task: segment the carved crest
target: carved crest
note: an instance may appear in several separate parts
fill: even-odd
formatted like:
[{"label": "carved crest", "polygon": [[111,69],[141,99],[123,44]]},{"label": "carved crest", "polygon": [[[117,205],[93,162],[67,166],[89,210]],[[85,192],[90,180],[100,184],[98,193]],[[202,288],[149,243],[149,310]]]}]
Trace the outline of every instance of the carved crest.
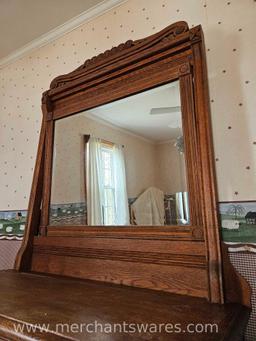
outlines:
[{"label": "carved crest", "polygon": [[68,74],[60,76],[56,78],[51,82],[50,89],[54,89],[65,85],[69,82],[78,79],[87,72],[94,70],[97,68],[103,68],[104,66],[119,62],[128,57],[159,45],[159,46],[173,42],[177,39],[183,34],[188,32],[189,28],[187,22],[181,21],[171,25],[159,32],[146,38],[134,41],[130,40],[100,54],[91,58],[86,60],[81,66],[72,72]]}]

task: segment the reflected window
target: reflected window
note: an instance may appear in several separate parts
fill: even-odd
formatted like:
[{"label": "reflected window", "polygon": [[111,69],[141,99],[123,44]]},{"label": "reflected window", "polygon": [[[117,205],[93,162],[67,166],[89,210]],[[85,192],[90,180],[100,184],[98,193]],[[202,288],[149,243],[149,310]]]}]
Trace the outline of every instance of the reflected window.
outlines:
[{"label": "reflected window", "polygon": [[88,183],[86,197],[87,197],[88,219],[88,223],[92,225],[129,225],[128,197],[127,196],[126,182],[125,159],[123,150],[123,146],[111,142],[107,142],[99,138],[91,137],[88,143],[87,154],[87,165],[86,183]]}]

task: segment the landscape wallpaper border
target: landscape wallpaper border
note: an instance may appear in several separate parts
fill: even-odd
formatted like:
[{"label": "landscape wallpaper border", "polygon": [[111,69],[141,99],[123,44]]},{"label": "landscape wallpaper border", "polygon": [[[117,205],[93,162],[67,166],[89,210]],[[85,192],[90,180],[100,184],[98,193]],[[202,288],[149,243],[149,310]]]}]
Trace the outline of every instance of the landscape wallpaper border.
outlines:
[{"label": "landscape wallpaper border", "polygon": [[219,202],[219,210],[221,229],[222,239],[225,243],[229,243],[231,245],[237,244],[241,244],[256,245],[256,201],[233,201],[229,202]]},{"label": "landscape wallpaper border", "polygon": [[27,210],[22,209],[24,210],[10,210],[0,211],[0,240],[22,240],[24,234],[27,217]]},{"label": "landscape wallpaper border", "polygon": [[[223,202],[219,202],[219,215],[220,219],[222,240],[229,246],[229,251],[234,252],[244,251],[251,252],[256,252],[256,201],[227,201]],[[10,210],[0,211],[0,240],[22,240],[25,228],[27,215],[27,210]]]}]

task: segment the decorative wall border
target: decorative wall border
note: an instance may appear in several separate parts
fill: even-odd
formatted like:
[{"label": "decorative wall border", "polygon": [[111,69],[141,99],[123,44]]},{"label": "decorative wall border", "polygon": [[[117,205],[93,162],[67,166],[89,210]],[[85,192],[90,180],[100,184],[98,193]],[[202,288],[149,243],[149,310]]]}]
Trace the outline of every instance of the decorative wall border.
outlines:
[{"label": "decorative wall border", "polygon": [[[227,220],[225,216],[225,210],[229,210],[231,221],[244,220],[247,212],[250,208],[254,210],[253,212],[256,212],[256,201],[223,201],[219,203],[219,210],[221,226],[222,235],[222,239],[224,243],[228,245],[229,252],[251,252],[256,253],[256,224],[252,224],[251,229],[255,229],[255,234],[253,231],[253,235],[247,240],[242,240],[244,237],[242,228],[245,228],[242,226],[233,226],[235,228],[232,228],[232,222],[228,228],[227,221],[224,224],[227,227],[223,227],[223,221]],[[27,210],[21,209],[23,210],[12,210],[0,211],[0,240],[22,240],[23,238],[24,230],[21,230],[17,227],[22,224],[24,228],[26,223]],[[14,218],[20,213],[23,217],[19,220]],[[13,227],[13,230],[8,232],[5,228],[8,227]],[[232,238],[237,232],[237,240],[232,240]],[[230,233],[231,238],[227,237]],[[241,240],[238,240],[240,235]]]},{"label": "decorative wall border", "polygon": [[228,245],[229,252],[256,252],[256,201],[224,201],[219,203],[219,211],[221,227],[222,237],[223,242]]},{"label": "decorative wall border", "polygon": [[0,235],[0,241],[2,240],[13,241],[13,240],[17,241],[17,240],[21,241],[23,240],[23,236],[12,235],[8,236],[4,235]]},{"label": "decorative wall border", "polygon": [[0,240],[22,240],[23,238],[24,233],[26,224],[27,216],[27,210],[22,209],[24,210],[12,210],[0,211]]}]

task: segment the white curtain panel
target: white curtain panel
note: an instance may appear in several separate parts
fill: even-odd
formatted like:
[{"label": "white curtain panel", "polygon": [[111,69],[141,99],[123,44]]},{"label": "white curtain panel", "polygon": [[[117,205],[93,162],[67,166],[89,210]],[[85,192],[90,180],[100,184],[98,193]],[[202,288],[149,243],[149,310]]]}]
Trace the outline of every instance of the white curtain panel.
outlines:
[{"label": "white curtain panel", "polygon": [[[87,165],[87,207],[88,225],[104,225],[103,212],[104,195],[102,159],[101,140],[102,139],[91,137],[88,144],[88,151],[86,159]],[[113,150],[113,174],[115,193],[115,220],[114,225],[129,225],[129,215],[128,200],[126,182],[125,161],[122,145],[114,145]]]},{"label": "white curtain panel", "polygon": [[176,195],[176,202],[177,218],[177,222],[183,224],[187,224],[189,221],[189,219],[188,194],[187,192],[177,192]]},{"label": "white curtain panel", "polygon": [[184,216],[187,224],[188,222],[189,224],[190,219],[189,214],[189,203],[188,192],[183,192],[183,202],[184,212]]},{"label": "white curtain panel", "polygon": [[88,151],[86,159],[87,161],[87,179],[86,183],[87,187],[87,209],[88,225],[103,225],[103,214],[102,210],[103,198],[102,167],[101,162],[102,164],[101,153],[101,140],[97,138],[91,137],[88,143]]},{"label": "white curtain panel", "polygon": [[114,177],[115,199],[115,225],[129,225],[129,212],[128,201],[126,181],[125,160],[124,154],[123,147],[120,145],[115,144],[113,151],[113,173]]}]

